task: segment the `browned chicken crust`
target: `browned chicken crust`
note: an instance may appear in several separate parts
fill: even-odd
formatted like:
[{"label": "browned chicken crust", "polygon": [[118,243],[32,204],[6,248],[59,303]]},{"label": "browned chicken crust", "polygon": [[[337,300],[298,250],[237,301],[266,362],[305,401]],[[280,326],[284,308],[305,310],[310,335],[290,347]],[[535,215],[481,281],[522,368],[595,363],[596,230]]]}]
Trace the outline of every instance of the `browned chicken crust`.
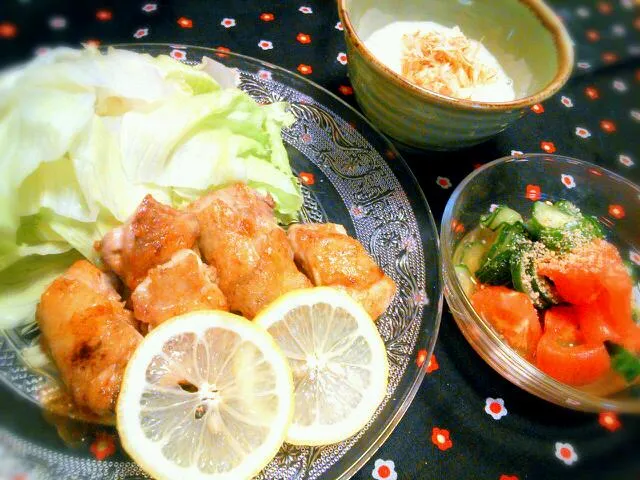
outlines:
[{"label": "browned chicken crust", "polygon": [[384,313],[394,297],[396,290],[395,282],[383,272],[360,243],[355,239],[347,235],[343,226],[331,223],[319,224],[307,224],[293,224],[288,231],[288,237],[295,253],[295,260],[316,286],[328,286],[344,290],[356,300],[360,302],[374,320]]},{"label": "browned chicken crust", "polygon": [[104,416],[113,413],[124,371],[130,357],[142,339],[140,333],[134,328],[132,314],[122,306],[120,297],[108,280],[108,276],[87,261],[81,260],[72,265],[68,271],[54,281],[43,294],[37,312],[37,317],[44,342],[60,372],[64,383],[69,390],[76,405],[99,416]]},{"label": "browned chicken crust", "polygon": [[181,250],[173,255],[170,261],[151,269],[143,282],[138,285],[131,298],[135,317],[139,320],[148,323],[153,328],[168,319],[188,312],[207,309],[222,310],[228,310],[226,298],[218,286],[215,268],[204,264],[193,250]]},{"label": "browned chicken crust", "polygon": [[293,252],[283,229],[278,225],[273,212],[273,201],[241,183],[213,192],[193,203],[188,209],[198,217],[201,234],[199,245],[205,260],[217,269],[220,287],[227,298],[230,310],[239,312],[250,320],[266,305],[288,291],[312,286],[310,282],[297,268],[293,260]]},{"label": "browned chicken crust", "polygon": [[180,250],[194,248],[199,234],[199,226],[195,216],[187,212],[182,212],[158,202],[150,195],[146,195],[128,222],[106,234],[101,245],[101,252],[106,265],[122,279],[129,289],[134,290],[143,280],[151,268],[169,261],[174,253]]}]

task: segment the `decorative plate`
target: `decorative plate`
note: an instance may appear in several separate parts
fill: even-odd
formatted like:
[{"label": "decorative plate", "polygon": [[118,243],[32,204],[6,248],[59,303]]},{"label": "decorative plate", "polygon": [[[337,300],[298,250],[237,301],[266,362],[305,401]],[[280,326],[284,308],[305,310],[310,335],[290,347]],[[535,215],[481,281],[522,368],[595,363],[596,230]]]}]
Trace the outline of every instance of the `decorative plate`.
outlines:
[{"label": "decorative plate", "polygon": [[[363,244],[399,288],[393,303],[376,324],[386,344],[390,365],[390,378],[386,397],[366,427],[353,437],[339,444],[320,447],[299,447],[285,444],[274,459],[257,478],[264,479],[348,479],[365,463],[390,434],[407,409],[420,385],[437,336],[442,306],[442,282],[440,274],[437,231],[428,205],[412,173],[392,145],[357,112],[329,92],[299,76],[275,66],[244,56],[205,48],[176,45],[138,45],[120,47],[151,55],[168,54],[189,63],[197,63],[205,54],[239,70],[241,79],[240,87],[260,103],[287,101],[297,120],[283,135],[293,168],[303,186],[304,202],[302,221],[340,223]],[[53,365],[34,370],[25,365],[22,351],[39,340],[36,323],[22,328],[0,333],[0,478],[57,479],[125,479],[146,478],[145,474],[128,458],[119,445],[115,429],[108,426],[97,426],[53,416],[42,409],[40,399],[57,381]]]}]

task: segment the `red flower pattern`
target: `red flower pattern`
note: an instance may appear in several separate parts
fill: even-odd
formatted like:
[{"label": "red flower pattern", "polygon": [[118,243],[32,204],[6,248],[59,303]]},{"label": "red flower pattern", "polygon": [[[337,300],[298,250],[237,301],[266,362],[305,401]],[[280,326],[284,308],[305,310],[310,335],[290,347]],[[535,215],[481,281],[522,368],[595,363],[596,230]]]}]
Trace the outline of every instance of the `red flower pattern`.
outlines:
[{"label": "red flower pattern", "polygon": [[553,153],[557,150],[553,142],[547,141],[542,141],[540,145],[541,149],[547,153]]},{"label": "red flower pattern", "polygon": [[600,39],[600,35],[598,31],[596,30],[591,29],[586,31],[586,38],[591,42],[595,42],[599,40]]},{"label": "red flower pattern", "polygon": [[315,177],[313,173],[305,172],[300,172],[299,177],[302,183],[305,185],[309,186],[314,184],[315,182]]},{"label": "red flower pattern", "polygon": [[535,201],[539,200],[541,196],[541,190],[539,186],[537,185],[529,184],[526,186],[525,197],[530,200]]},{"label": "red flower pattern", "polygon": [[225,58],[229,56],[224,52],[229,52],[231,51],[228,47],[224,46],[220,46],[216,47],[216,49],[219,52],[215,55],[221,58]]},{"label": "red flower pattern", "polygon": [[612,52],[604,52],[601,57],[603,61],[604,62],[608,64],[612,63],[618,60],[618,56],[616,53]]},{"label": "red flower pattern", "polygon": [[621,428],[621,423],[616,413],[612,412],[600,412],[598,420],[600,425],[606,429],[613,432]]},{"label": "red flower pattern", "polygon": [[0,22],[0,38],[9,39],[16,38],[18,31],[16,25],[10,22]]},{"label": "red flower pattern", "polygon": [[346,96],[348,95],[352,95],[353,93],[353,89],[351,86],[341,85],[338,89],[340,93]]},{"label": "red flower pattern", "polygon": [[510,475],[502,474],[499,478],[499,480],[519,480],[519,477],[515,475]]},{"label": "red flower pattern", "polygon": [[422,349],[418,351],[416,358],[416,365],[420,368],[423,366],[426,361],[427,357],[427,353],[426,349]]},{"label": "red flower pattern", "polygon": [[598,2],[597,6],[598,10],[601,14],[606,15],[610,14],[612,11],[612,7],[610,3],[606,2]]},{"label": "red flower pattern", "polygon": [[538,103],[531,107],[531,109],[534,113],[539,114],[543,113],[545,110],[542,104]]},{"label": "red flower pattern", "polygon": [[426,367],[426,373],[431,373],[439,369],[439,364],[435,355],[436,354],[432,354]]},{"label": "red flower pattern", "polygon": [[433,427],[432,432],[431,440],[439,449],[443,451],[447,450],[453,446],[453,442],[450,438],[450,432],[446,429],[441,429],[437,427]]},{"label": "red flower pattern", "polygon": [[192,19],[185,17],[182,17],[178,18],[177,23],[180,27],[187,29],[191,29],[193,27],[193,23]]},{"label": "red flower pattern", "polygon": [[307,34],[303,33],[298,33],[297,37],[296,35],[296,39],[299,43],[303,44],[307,44],[311,43],[311,36]]},{"label": "red flower pattern", "polygon": [[99,433],[96,437],[95,441],[90,445],[90,451],[94,456],[97,460],[101,461],[107,458],[115,453],[116,447],[114,439],[111,435],[104,433]]},{"label": "red flower pattern", "polygon": [[104,22],[112,20],[113,16],[112,12],[110,10],[104,9],[98,9],[96,13],[96,17],[99,21],[103,21]]},{"label": "red flower pattern", "polygon": [[600,127],[607,133],[612,133],[616,131],[616,127],[615,123],[609,120],[603,120],[601,121],[600,122]]},{"label": "red flower pattern", "polygon": [[313,68],[309,65],[305,64],[299,64],[297,68],[297,69],[300,73],[304,75],[308,75],[312,73],[313,72]]},{"label": "red flower pattern", "polygon": [[585,95],[591,100],[595,100],[599,98],[599,93],[597,89],[594,87],[590,86],[585,88]]},{"label": "red flower pattern", "polygon": [[274,20],[275,18],[274,14],[273,13],[263,12],[265,13],[261,13],[259,19],[265,22],[270,22]]},{"label": "red flower pattern", "polygon": [[625,217],[626,213],[624,207],[620,205],[616,204],[613,204],[608,206],[608,213],[613,217],[617,219],[621,219]]}]

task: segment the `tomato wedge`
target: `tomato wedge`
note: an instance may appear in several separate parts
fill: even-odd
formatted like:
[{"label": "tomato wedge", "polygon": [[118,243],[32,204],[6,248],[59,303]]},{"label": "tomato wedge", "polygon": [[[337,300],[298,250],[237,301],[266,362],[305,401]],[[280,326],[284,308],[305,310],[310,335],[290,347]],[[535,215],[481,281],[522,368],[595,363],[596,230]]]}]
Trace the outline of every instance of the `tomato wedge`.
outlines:
[{"label": "tomato wedge", "polygon": [[552,332],[548,332],[541,337],[536,350],[536,366],[541,370],[558,381],[574,386],[586,385],[596,381],[607,373],[610,369],[610,358],[603,344],[580,344],[576,345],[564,342]]},{"label": "tomato wedge", "polygon": [[582,337],[579,328],[579,313],[575,306],[556,306],[545,311],[544,316],[544,334],[551,334],[560,341],[566,343],[581,343]]},{"label": "tomato wedge", "polygon": [[609,268],[609,263],[613,255],[607,246],[611,246],[617,254],[614,247],[604,240],[596,240],[590,243],[558,257],[551,257],[541,260],[538,265],[538,273],[551,279],[561,297],[569,303],[576,305],[589,304],[596,300],[604,290],[604,282],[605,274]]},{"label": "tomato wedge", "polygon": [[531,300],[526,294],[501,286],[483,286],[472,295],[471,302],[476,312],[492,325],[504,338],[508,344],[526,358],[530,360],[534,357],[537,344],[542,334],[540,322],[536,311]]},{"label": "tomato wedge", "polygon": [[631,306],[633,283],[616,247],[602,239],[595,241],[558,258],[554,257],[541,261],[538,267],[538,273],[551,279],[563,300],[576,305],[580,329],[587,343],[601,343],[607,340],[621,345],[634,352],[640,352],[640,327],[633,322]]},{"label": "tomato wedge", "polygon": [[602,300],[602,296],[599,299],[588,305],[582,305],[574,307],[579,320],[580,330],[586,343],[597,344],[606,341],[611,341],[617,344],[622,344],[622,337],[612,326],[610,320],[609,310]]}]

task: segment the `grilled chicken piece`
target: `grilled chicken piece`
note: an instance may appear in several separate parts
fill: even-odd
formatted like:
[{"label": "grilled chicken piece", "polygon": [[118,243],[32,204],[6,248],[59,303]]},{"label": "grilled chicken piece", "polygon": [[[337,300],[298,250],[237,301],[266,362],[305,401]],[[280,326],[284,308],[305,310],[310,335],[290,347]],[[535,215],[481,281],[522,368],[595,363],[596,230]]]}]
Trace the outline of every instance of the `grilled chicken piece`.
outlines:
[{"label": "grilled chicken piece", "polygon": [[193,203],[187,210],[196,213],[200,226],[200,250],[206,261],[217,269],[220,288],[227,298],[231,311],[236,311],[251,319],[268,303],[290,290],[310,287],[311,283],[297,268],[293,260],[293,252],[283,229],[278,225],[273,212],[273,203],[271,197],[265,197],[242,183],[212,192]]},{"label": "grilled chicken piece", "polygon": [[209,309],[228,310],[227,301],[217,284],[217,275],[214,267],[203,264],[198,255],[192,250],[179,250],[169,261],[150,270],[144,281],[138,285],[131,297],[134,313],[137,320],[148,323],[153,328],[169,318],[191,311]]},{"label": "grilled chicken piece", "polygon": [[196,244],[199,233],[197,218],[193,214],[179,211],[156,201],[151,195],[147,195],[128,222],[106,234],[101,245],[102,256],[107,266],[115,273],[120,276],[129,289],[133,290],[142,282],[151,268],[169,261],[174,253],[180,250],[193,248]]},{"label": "grilled chicken piece", "polygon": [[86,409],[99,416],[106,416],[113,413],[124,370],[131,355],[143,338],[134,327],[132,313],[123,307],[120,297],[111,284],[107,275],[85,260],[79,260],[51,284],[43,294],[37,312],[37,317],[44,342],[60,372],[64,383],[68,388],[77,406]]},{"label": "grilled chicken piece", "polygon": [[325,224],[295,224],[288,229],[288,237],[294,251],[296,262],[316,286],[329,286],[344,290],[355,299],[360,302],[375,321],[387,308],[395,295],[396,286],[393,280],[385,274],[357,240],[347,235],[346,231],[342,225],[327,223]]}]

